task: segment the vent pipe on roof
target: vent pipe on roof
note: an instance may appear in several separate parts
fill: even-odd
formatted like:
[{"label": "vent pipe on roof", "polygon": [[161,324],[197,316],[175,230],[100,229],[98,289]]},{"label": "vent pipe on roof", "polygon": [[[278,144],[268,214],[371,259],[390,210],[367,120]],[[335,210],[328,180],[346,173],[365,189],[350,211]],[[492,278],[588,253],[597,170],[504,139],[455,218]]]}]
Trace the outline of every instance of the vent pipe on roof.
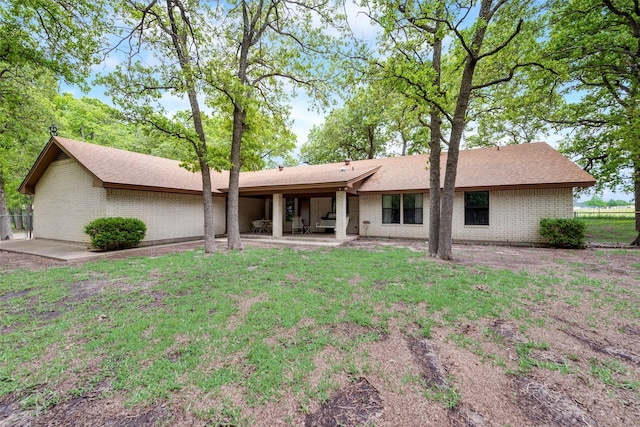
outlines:
[{"label": "vent pipe on roof", "polygon": [[346,158],[344,161],[345,165],[349,165],[351,161],[351,159],[350,158]]},{"label": "vent pipe on roof", "polygon": [[283,165],[279,165],[278,167],[279,171],[283,171],[284,167]]}]

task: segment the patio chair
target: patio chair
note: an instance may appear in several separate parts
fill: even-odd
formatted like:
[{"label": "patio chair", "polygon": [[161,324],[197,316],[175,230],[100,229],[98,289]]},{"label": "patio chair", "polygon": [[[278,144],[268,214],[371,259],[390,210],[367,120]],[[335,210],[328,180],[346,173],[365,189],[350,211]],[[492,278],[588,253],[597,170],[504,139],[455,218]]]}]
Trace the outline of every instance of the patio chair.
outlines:
[{"label": "patio chair", "polygon": [[264,224],[262,220],[255,220],[253,221],[252,222],[252,226],[251,233],[260,233],[262,232],[264,228]]},{"label": "patio chair", "polygon": [[294,234],[297,232],[301,234],[305,233],[304,232],[304,227],[303,223],[302,218],[298,216],[299,217],[293,217],[292,228],[292,234]]}]

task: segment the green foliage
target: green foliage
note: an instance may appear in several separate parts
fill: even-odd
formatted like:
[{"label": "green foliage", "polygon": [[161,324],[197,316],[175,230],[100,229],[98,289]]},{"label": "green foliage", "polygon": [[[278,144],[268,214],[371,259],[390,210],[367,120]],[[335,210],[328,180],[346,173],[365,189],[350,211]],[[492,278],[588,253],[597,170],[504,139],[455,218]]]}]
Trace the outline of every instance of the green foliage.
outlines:
[{"label": "green foliage", "polygon": [[135,246],[143,240],[146,233],[146,225],[141,220],[134,218],[109,217],[99,218],[86,225],[84,231],[90,236],[92,246],[105,250],[121,249]]},{"label": "green foliage", "polygon": [[580,217],[580,219],[586,226],[585,236],[587,241],[592,242],[623,244],[627,244],[633,241],[637,234],[635,230],[635,218],[631,215],[628,217],[615,217],[607,216],[589,217],[591,216]]},{"label": "green foliage", "polygon": [[100,54],[106,30],[112,20],[106,12],[106,2],[102,0],[74,0],[72,8],[68,3],[52,0],[34,1],[13,1],[0,3],[0,60],[12,66],[27,66],[49,71],[69,82],[81,83],[89,73],[91,65],[99,62],[103,58]]},{"label": "green foliage", "polygon": [[631,192],[638,181],[640,170],[640,146],[637,142],[637,132],[640,114],[640,75],[637,71],[637,48],[640,38],[637,28],[640,22],[640,10],[633,7],[633,2],[604,2],[597,0],[572,0],[563,2],[554,2],[548,16],[553,16],[545,49],[547,57],[554,59],[553,68],[558,71],[553,85],[566,99],[558,108],[552,120],[569,136],[560,143],[560,149],[596,178],[596,189],[607,188]]},{"label": "green foliage", "polygon": [[551,245],[557,248],[584,248],[585,242],[585,234],[586,226],[584,222],[574,219],[546,219],[544,218],[540,220],[540,227],[539,234],[548,240]]},{"label": "green foliage", "polygon": [[308,140],[300,149],[301,158],[308,163],[315,164],[338,162],[348,158],[355,160],[389,156],[395,152],[414,154],[424,151],[426,142],[425,129],[419,122],[414,106],[407,103],[404,96],[396,92],[392,86],[373,81],[368,87],[355,90],[341,108],[333,109],[326,118],[323,124],[314,126],[309,133]]},{"label": "green foliage", "polygon": [[593,195],[592,198],[584,202],[585,207],[586,206],[595,207],[604,207],[608,205],[602,198],[597,195]]}]

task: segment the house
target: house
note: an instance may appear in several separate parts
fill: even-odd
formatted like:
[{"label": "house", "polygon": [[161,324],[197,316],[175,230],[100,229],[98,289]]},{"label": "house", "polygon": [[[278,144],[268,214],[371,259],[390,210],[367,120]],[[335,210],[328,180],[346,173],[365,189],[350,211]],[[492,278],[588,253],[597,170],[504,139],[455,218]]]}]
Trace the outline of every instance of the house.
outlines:
[{"label": "house", "polygon": [[[20,192],[34,195],[34,237],[39,238],[88,243],[88,237],[83,232],[84,225],[95,218],[106,216],[138,217],[145,222],[148,229],[144,244],[200,239],[203,234],[202,177],[180,167],[180,162],[52,136],[20,187]],[[271,219],[273,236],[278,237],[291,232],[294,218],[301,218],[306,230],[313,233],[333,232],[337,240],[350,235],[396,238],[428,238],[429,188],[428,154],[292,167],[240,173],[239,223],[241,233],[249,233],[256,219]],[[460,151],[453,219],[453,241],[477,241],[510,243],[539,243],[538,227],[540,218],[573,218],[573,188],[595,185],[594,179],[546,143],[540,142],[518,145]],[[228,172],[211,172],[215,230],[218,236],[226,232],[226,194],[228,190]],[[446,162],[446,153],[442,153],[442,168]]]}]

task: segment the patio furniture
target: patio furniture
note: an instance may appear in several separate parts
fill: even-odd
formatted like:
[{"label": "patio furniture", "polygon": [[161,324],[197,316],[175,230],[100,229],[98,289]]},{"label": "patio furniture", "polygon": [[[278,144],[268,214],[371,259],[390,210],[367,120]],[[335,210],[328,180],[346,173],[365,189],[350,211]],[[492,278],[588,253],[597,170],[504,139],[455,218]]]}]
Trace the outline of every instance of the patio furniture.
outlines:
[{"label": "patio furniture", "polygon": [[292,234],[294,234],[299,231],[300,235],[304,233],[304,226],[302,218],[298,216],[299,217],[293,217],[292,228]]},{"label": "patio furniture", "polygon": [[[336,225],[336,221],[335,217],[332,219],[326,219],[326,217],[322,217],[321,221],[315,225],[316,228],[320,228],[325,229],[325,232],[335,232]],[[349,216],[347,216],[346,219],[346,223],[348,226],[349,220]]]},{"label": "patio furniture", "polygon": [[330,211],[323,217],[321,217],[321,221],[316,223],[315,227],[317,228],[324,229],[324,233],[333,233],[335,230],[336,216],[335,212]]},{"label": "patio furniture", "polygon": [[261,220],[255,220],[253,221],[252,222],[252,226],[251,233],[259,233],[263,232],[264,228],[264,222]]}]

